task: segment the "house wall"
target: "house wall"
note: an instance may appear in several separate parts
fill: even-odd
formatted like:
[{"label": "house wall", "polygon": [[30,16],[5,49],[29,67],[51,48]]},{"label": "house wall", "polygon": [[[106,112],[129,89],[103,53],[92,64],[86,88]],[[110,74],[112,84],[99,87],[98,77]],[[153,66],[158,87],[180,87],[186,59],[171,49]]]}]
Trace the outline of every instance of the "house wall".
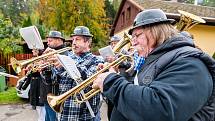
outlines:
[{"label": "house wall", "polygon": [[129,1],[126,1],[122,9],[117,22],[116,26],[114,30],[114,33],[120,32],[122,30],[131,25],[132,25],[133,21],[137,14],[138,12],[139,14],[140,9],[139,9],[135,6]]},{"label": "house wall", "polygon": [[197,25],[195,26],[189,30],[190,33],[194,35],[195,43],[198,46],[204,51],[210,55],[212,56],[215,51],[215,26],[203,25]]}]

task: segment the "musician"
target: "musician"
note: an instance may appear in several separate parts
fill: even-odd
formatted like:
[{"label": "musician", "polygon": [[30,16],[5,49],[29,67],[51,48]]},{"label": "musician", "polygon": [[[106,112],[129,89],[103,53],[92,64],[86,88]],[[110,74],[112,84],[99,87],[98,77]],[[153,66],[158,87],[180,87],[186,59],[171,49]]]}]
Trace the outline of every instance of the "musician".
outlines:
[{"label": "musician", "polygon": [[[121,75],[122,75],[127,78],[131,78],[129,73],[128,73],[125,71],[131,67],[131,63],[128,61],[124,61],[122,62],[121,62],[117,68],[117,70],[120,74]],[[128,55],[130,53],[122,48],[120,51],[120,53],[114,53],[116,54],[113,56],[106,56],[105,61],[106,62],[110,63],[117,59],[117,57],[118,59],[121,53],[122,54]],[[114,51],[114,49],[117,44],[121,44],[119,43],[121,39],[122,40],[120,36],[116,35],[112,36],[110,39],[109,44]],[[105,102],[106,100],[107,106],[107,112],[108,120],[110,120],[111,114],[113,109],[113,105],[111,101],[110,101],[104,97]],[[102,68],[103,64],[99,64],[98,67],[101,68]]]},{"label": "musician", "polygon": [[[28,85],[29,82],[30,86],[30,94],[29,92],[30,103],[32,106],[32,108],[36,110],[38,114],[38,121],[45,121],[45,112],[46,114],[45,108],[43,103],[40,99],[40,95],[41,91],[40,87],[41,83],[40,81],[41,79],[40,72],[34,69],[33,65],[30,65],[28,66],[23,70],[28,71],[25,80],[26,81],[22,88],[25,88],[26,89]],[[42,50],[33,49],[32,51],[33,55],[33,57],[36,57],[42,54]]]},{"label": "musician", "polygon": [[[47,94],[52,93],[57,95],[59,92],[59,82],[58,84],[59,77],[57,76],[56,75],[57,72],[55,68],[51,66],[49,66],[44,69],[43,69],[41,74],[43,78],[41,84],[42,93],[41,94],[41,99],[44,103],[46,111],[46,121],[57,121],[57,116],[55,112],[49,105],[47,101]],[[65,47],[64,42],[65,39],[63,37],[61,32],[57,31],[50,31],[47,37],[46,36],[48,48],[44,51],[44,54],[47,53],[51,52],[54,48],[54,50],[58,50],[63,48]],[[65,53],[60,53],[67,55],[67,52],[63,52]],[[45,65],[45,63],[41,63],[44,65]]]},{"label": "musician", "polygon": [[116,35],[112,36],[109,42],[110,45],[113,49],[115,47],[118,42],[123,38],[119,37],[121,36]]},{"label": "musician", "polygon": [[[121,39],[121,37],[116,35],[114,36],[112,36],[109,43],[110,44],[112,49],[116,46],[116,45]],[[107,106],[107,112],[108,120],[110,120],[112,109],[113,111],[113,105],[110,100],[106,99],[108,100],[106,100],[108,108]],[[111,62],[115,60],[117,58],[113,57],[107,56],[109,57],[106,57],[107,62]]]},{"label": "musician", "polygon": [[[115,36],[112,36],[109,42],[109,44],[111,47],[113,49],[121,39],[121,37],[117,35],[113,35]],[[107,112],[108,120],[110,120],[112,109],[113,111],[113,104],[111,103],[112,102],[107,99],[105,99],[105,100],[107,104]],[[117,57],[113,56],[106,56],[105,61],[110,63],[114,61]]]},{"label": "musician", "polygon": [[195,47],[192,39],[180,34],[176,28],[170,24],[175,20],[168,19],[163,11],[159,9],[148,9],[139,13],[134,20],[133,27],[128,31],[132,36],[132,44],[139,54],[146,58],[145,62],[138,73],[133,73],[137,80],[138,86],[131,83],[125,78],[120,75],[116,74],[112,68],[108,69],[111,71],[100,74],[94,82],[93,88],[99,88],[108,99],[112,101],[115,106],[111,116],[111,121],[189,121],[211,121],[214,117],[214,112],[215,108],[214,97],[215,96],[213,87],[215,79],[215,61],[209,56]]},{"label": "musician", "polygon": [[[90,50],[92,42],[92,38],[93,36],[90,32],[88,28],[84,26],[77,26],[71,35],[72,43],[72,48],[73,52],[68,55],[69,56],[76,62],[76,65],[81,74],[81,80],[74,80],[70,77],[66,71],[59,73],[63,70],[61,66],[56,62],[59,72],[58,74],[61,78],[60,83],[60,87],[59,89],[61,94],[71,89],[77,85],[77,84],[86,79],[96,72],[98,63],[103,63],[103,60],[99,57],[91,53]],[[63,106],[63,110],[60,115],[60,121],[99,121],[100,119],[99,106],[100,100],[100,96],[98,93],[97,95],[93,97],[88,101],[89,105],[88,106],[85,102],[80,104],[76,103],[75,98],[74,96],[69,97],[65,102]],[[87,87],[84,91],[85,93],[92,89],[91,87]],[[91,109],[92,111],[89,110]]]},{"label": "musician", "polygon": [[[115,36],[112,36],[109,42],[109,45],[111,46],[112,50],[121,39],[121,37],[117,35],[113,35]],[[105,61],[110,62],[114,61],[115,59],[115,57],[113,56],[107,56],[105,59]]]}]

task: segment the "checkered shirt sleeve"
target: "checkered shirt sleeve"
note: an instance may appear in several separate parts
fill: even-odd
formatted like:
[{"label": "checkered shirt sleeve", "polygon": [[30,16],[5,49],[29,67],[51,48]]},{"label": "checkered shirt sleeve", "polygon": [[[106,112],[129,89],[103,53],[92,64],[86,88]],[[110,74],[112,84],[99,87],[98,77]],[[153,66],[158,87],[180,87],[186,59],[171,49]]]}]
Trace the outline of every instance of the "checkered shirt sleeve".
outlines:
[{"label": "checkered shirt sleeve", "polygon": [[[88,109],[86,105],[86,103],[79,104],[75,103],[75,99],[74,96],[72,96],[66,100],[63,107],[63,110],[60,115],[60,121],[91,121],[92,119],[92,118]],[[96,72],[96,68],[98,64],[98,63],[102,63],[104,62],[101,57],[100,59],[99,57],[94,55],[92,53],[88,53],[79,57],[72,54],[70,55],[69,56],[76,61],[76,64],[81,74],[87,76],[84,78],[88,78],[89,77]],[[64,76],[61,77],[59,89],[60,89],[60,94],[61,94],[76,86],[76,82],[69,77],[65,75],[67,75],[68,74],[63,74]],[[98,94],[89,100],[88,100],[95,114],[96,115],[99,109],[100,98],[100,94]],[[85,93],[92,89],[91,87],[87,87],[84,91]]]},{"label": "checkered shirt sleeve", "polygon": [[134,70],[135,70],[139,71],[144,63],[145,62],[145,58],[143,57],[138,56],[138,54],[136,51],[134,54]]}]

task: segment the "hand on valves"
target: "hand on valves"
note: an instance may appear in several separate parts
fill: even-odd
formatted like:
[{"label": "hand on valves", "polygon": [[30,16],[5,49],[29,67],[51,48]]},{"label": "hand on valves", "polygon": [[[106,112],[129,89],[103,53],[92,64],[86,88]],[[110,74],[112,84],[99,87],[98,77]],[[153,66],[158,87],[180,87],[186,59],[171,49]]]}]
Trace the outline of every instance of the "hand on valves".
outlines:
[{"label": "hand on valves", "polygon": [[[96,78],[93,83],[92,88],[96,89],[100,89],[101,92],[103,92],[103,83],[106,77],[111,73],[116,73],[115,69],[112,67],[110,67],[108,71],[109,72],[106,72],[99,74]],[[98,67],[99,65],[100,69],[104,67],[105,64],[99,64]]]}]

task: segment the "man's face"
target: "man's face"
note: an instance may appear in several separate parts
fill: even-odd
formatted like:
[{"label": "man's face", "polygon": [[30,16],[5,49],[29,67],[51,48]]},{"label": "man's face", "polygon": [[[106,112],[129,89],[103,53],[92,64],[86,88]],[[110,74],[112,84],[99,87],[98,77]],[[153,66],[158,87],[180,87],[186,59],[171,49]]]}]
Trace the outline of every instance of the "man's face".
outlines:
[{"label": "man's face", "polygon": [[89,51],[89,46],[90,44],[88,40],[86,40],[86,38],[82,36],[73,36],[72,39],[72,48],[74,53],[78,55],[79,55],[85,52]]},{"label": "man's face", "polygon": [[113,49],[119,41],[112,41],[110,44]]},{"label": "man's face", "polygon": [[148,52],[150,47],[149,44],[149,38],[148,40],[146,33],[147,35],[147,31],[141,28],[137,28],[133,30],[132,35],[132,46],[133,46],[135,50],[137,50],[140,56],[146,57],[149,52]]},{"label": "man's face", "polygon": [[39,52],[40,51],[34,49],[33,48],[32,53],[34,57],[38,56]]},{"label": "man's face", "polygon": [[58,38],[47,38],[47,43],[48,47],[52,48],[53,49],[63,44],[63,42]]}]

